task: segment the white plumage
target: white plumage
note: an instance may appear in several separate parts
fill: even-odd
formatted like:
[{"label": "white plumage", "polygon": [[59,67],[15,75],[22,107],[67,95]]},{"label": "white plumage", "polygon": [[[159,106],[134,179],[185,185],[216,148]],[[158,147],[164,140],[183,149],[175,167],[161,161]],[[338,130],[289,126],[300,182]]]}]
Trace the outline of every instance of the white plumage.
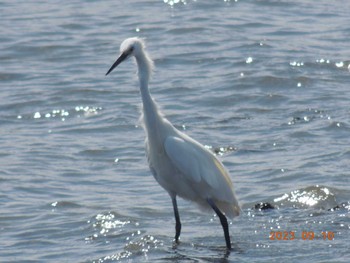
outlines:
[{"label": "white plumage", "polygon": [[224,231],[227,248],[231,248],[228,226],[225,214],[231,218],[240,214],[240,207],[234,192],[232,182],[228,173],[221,162],[211,152],[196,141],[178,130],[160,113],[155,102],[151,96],[149,91],[148,84],[153,68],[153,62],[145,51],[145,46],[143,41],[138,38],[128,38],[121,44],[120,51],[122,53],[106,74],[107,75],[124,60],[131,56],[135,57],[138,68],[138,74],[140,82],[140,88],[143,105],[143,122],[146,133],[146,149],[149,166],[152,173],[157,181],[169,194],[172,200],[176,222],[176,230],[175,241],[178,242],[181,230],[181,226],[176,199],[176,195],[192,201],[207,209],[211,208],[216,212],[220,219]]}]

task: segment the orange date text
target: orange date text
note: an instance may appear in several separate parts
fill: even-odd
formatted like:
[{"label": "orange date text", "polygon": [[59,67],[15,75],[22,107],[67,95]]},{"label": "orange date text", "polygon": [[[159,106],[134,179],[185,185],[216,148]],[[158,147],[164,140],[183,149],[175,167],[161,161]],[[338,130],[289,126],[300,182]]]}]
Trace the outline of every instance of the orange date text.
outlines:
[{"label": "orange date text", "polygon": [[[270,231],[269,239],[272,240],[284,241],[285,240],[294,240],[298,239],[305,240],[313,240],[317,238],[315,233],[313,232],[315,231],[301,231],[299,234],[295,231]],[[334,238],[334,232],[330,231],[322,231],[319,236],[321,239],[326,240],[333,240]]]}]

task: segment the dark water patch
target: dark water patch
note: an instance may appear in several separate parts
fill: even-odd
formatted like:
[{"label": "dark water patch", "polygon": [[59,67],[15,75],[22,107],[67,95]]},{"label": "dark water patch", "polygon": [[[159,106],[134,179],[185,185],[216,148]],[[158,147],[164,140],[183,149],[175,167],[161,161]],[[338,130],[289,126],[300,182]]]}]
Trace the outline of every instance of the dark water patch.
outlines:
[{"label": "dark water patch", "polygon": [[178,33],[185,34],[192,34],[200,32],[204,32],[208,30],[207,28],[203,27],[190,27],[184,28],[185,27],[181,28],[173,28],[168,30],[167,33],[170,34],[180,34]]},{"label": "dark water patch", "polygon": [[63,28],[61,29],[68,30],[76,31],[79,30],[88,30],[91,28],[82,23],[65,23],[67,24],[63,24],[59,26]]},{"label": "dark water patch", "polygon": [[328,209],[328,211],[345,211],[350,212],[350,201],[348,202],[344,202],[335,206],[335,207]]},{"label": "dark water patch", "polygon": [[[9,86],[11,82],[20,80],[25,78],[26,74],[18,73],[2,72],[0,72],[0,81],[5,82],[9,82]],[[0,60],[2,60],[5,58],[0,58]]]}]

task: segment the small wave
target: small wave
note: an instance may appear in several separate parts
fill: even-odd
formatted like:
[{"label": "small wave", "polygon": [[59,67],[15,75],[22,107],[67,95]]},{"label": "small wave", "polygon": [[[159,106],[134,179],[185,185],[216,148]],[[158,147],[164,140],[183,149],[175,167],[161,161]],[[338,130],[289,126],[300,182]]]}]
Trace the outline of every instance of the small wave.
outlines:
[{"label": "small wave", "polygon": [[312,186],[300,189],[295,190],[277,197],[273,199],[274,204],[280,207],[285,206],[291,206],[297,208],[301,208],[314,207],[322,209],[329,209],[337,206],[336,196],[329,187],[316,185],[317,186]]},{"label": "small wave", "polygon": [[74,202],[66,201],[55,201],[51,203],[48,205],[54,209],[63,208],[63,209],[68,208],[78,208],[82,207],[82,206]]},{"label": "small wave", "polygon": [[312,108],[308,108],[304,110],[299,110],[293,113],[294,116],[288,121],[288,125],[292,125],[308,123],[318,119],[330,120],[332,118],[331,117],[325,110]]}]

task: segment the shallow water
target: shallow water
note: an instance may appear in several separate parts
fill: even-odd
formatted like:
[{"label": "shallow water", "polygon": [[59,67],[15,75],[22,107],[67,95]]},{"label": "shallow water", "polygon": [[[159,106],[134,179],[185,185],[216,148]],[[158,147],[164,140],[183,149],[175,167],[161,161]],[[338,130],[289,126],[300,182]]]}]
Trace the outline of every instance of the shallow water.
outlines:
[{"label": "shallow water", "polygon": [[[349,175],[350,168],[349,47],[350,23],[348,2],[272,1],[77,1],[58,2],[4,1],[0,4],[2,23],[0,38],[1,129],[0,172],[0,262],[7,262],[260,262],[347,262],[349,257],[350,200]],[[149,52],[155,61],[156,69],[151,85],[152,93],[167,117],[178,129],[183,130],[218,154],[230,173],[243,209],[242,215],[231,222],[230,227],[233,250],[226,254],[221,226],[216,216],[200,212],[195,205],[179,199],[179,207],[183,226],[180,245],[173,245],[174,221],[170,198],[151,176],[144,155],[144,133],[139,122],[140,100],[133,62],[124,63],[108,78],[104,75],[118,55],[120,42],[131,35],[146,38]],[[260,210],[253,207],[260,202],[269,202],[276,209]]]}]

